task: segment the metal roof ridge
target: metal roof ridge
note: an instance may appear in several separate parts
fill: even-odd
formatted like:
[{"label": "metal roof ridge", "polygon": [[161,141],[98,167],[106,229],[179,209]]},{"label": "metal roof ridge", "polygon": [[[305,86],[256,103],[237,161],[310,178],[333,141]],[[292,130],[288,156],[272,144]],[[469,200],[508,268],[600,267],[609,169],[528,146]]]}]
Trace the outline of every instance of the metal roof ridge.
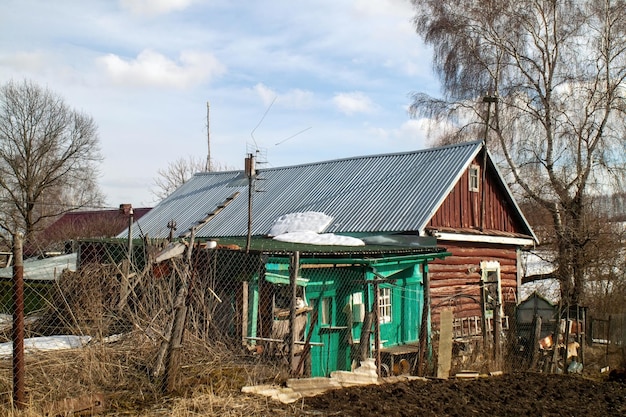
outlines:
[{"label": "metal roof ridge", "polygon": [[438,152],[453,148],[482,146],[483,140],[473,140],[470,141],[453,144],[444,145],[436,147],[420,149],[408,151],[402,151],[390,153],[382,153],[352,156],[340,158],[298,164],[267,168],[259,168],[257,172],[270,171],[298,168],[305,166],[312,166],[336,163],[347,161],[352,161],[362,159],[369,159],[385,157],[404,156],[414,154],[422,154]]}]

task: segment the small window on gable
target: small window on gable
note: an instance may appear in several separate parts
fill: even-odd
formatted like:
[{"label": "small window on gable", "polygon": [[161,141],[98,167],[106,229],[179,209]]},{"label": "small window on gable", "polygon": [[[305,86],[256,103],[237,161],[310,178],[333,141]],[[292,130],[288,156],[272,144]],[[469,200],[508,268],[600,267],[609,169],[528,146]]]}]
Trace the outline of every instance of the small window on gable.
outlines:
[{"label": "small window on gable", "polygon": [[478,192],[479,190],[480,166],[476,165],[471,165],[469,169],[469,191],[472,192]]}]

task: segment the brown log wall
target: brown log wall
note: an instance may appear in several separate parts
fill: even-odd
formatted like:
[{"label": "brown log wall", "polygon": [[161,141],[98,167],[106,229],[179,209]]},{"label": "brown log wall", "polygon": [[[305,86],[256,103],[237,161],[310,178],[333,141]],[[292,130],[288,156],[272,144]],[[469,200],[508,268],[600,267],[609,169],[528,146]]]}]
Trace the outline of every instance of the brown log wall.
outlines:
[{"label": "brown log wall", "polygon": [[453,307],[454,318],[481,316],[480,299],[480,282],[481,278],[480,265],[481,261],[496,261],[500,263],[501,275],[501,284],[503,304],[516,302],[517,286],[517,255],[516,248],[511,246],[475,243],[449,242],[438,241],[438,245],[446,248],[453,255],[442,260],[433,261],[429,263],[430,288],[432,308],[432,320],[433,328],[438,329],[441,307]]}]

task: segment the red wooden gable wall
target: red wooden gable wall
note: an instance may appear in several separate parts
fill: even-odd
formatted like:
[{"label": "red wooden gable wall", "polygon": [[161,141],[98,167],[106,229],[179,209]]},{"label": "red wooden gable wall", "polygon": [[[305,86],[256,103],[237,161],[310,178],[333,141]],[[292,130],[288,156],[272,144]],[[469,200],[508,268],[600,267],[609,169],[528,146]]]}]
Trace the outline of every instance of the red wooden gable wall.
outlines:
[{"label": "red wooden gable wall", "polygon": [[[428,226],[432,228],[479,228],[481,224],[481,208],[482,190],[474,191],[469,191],[469,172],[467,169],[431,220]],[[512,233],[520,233],[524,230],[515,213],[515,208],[508,197],[506,192],[500,185],[494,173],[488,170],[486,178],[485,199],[485,208],[484,229]],[[482,182],[482,158],[480,154],[472,163],[480,167],[480,182]]]}]

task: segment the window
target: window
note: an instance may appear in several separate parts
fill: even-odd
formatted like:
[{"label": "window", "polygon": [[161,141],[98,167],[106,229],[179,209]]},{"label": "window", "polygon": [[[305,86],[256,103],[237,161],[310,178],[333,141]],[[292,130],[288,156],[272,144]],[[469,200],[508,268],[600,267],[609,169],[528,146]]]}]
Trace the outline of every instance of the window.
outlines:
[{"label": "window", "polygon": [[391,288],[379,288],[378,302],[379,310],[379,323],[387,323],[391,322],[392,307],[391,292]]},{"label": "window", "polygon": [[481,264],[481,279],[484,284],[484,289],[486,309],[489,316],[493,317],[494,310],[499,306],[500,310],[500,317],[502,317],[502,301],[501,288],[500,267],[500,263],[496,261],[483,261]]},{"label": "window", "polygon": [[320,318],[320,325],[331,325],[332,316],[332,299],[328,297],[321,299],[320,313],[321,317]]},{"label": "window", "polygon": [[480,167],[477,165],[471,165],[469,169],[469,191],[473,192],[477,192],[479,191],[479,187]]}]

